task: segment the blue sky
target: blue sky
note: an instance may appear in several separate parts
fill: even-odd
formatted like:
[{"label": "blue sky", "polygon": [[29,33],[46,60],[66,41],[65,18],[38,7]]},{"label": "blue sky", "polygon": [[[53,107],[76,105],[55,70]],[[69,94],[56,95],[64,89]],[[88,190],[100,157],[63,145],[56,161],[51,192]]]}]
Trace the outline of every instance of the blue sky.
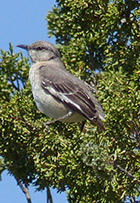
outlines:
[{"label": "blue sky", "polygon": [[[30,44],[38,40],[45,40],[55,44],[55,38],[48,39],[47,23],[45,18],[49,10],[51,9],[55,2],[55,0],[40,0],[42,1],[36,0],[32,1],[26,0],[5,0],[1,1],[0,10],[0,49],[8,50],[10,41],[14,47],[14,52],[22,51],[15,45],[22,44]],[[16,182],[12,176],[7,175],[6,170],[2,175],[2,181],[0,181],[0,203],[27,203],[24,195],[18,186]],[[46,196],[45,192],[34,192],[35,188],[30,187],[30,193],[33,203],[46,203]],[[52,190],[52,192],[54,203],[65,203],[67,202],[65,193],[57,194],[55,190]],[[28,56],[27,55],[24,51],[24,55]]]}]

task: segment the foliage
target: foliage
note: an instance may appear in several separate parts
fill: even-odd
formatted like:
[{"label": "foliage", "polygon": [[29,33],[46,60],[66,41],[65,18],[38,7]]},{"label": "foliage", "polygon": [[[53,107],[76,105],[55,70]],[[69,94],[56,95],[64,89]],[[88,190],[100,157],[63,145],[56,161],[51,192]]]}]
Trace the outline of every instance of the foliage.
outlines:
[{"label": "foliage", "polygon": [[106,119],[105,124],[106,128],[106,132],[100,132],[94,127],[88,121],[82,134],[76,124],[64,124],[57,122],[46,129],[43,123],[48,119],[37,110],[32,97],[31,89],[28,79],[29,62],[27,58],[22,56],[22,53],[14,54],[11,44],[8,52],[1,50],[0,73],[0,92],[1,96],[0,103],[0,153],[2,160],[0,163],[0,172],[6,168],[17,180],[29,185],[34,184],[39,191],[47,186],[51,186],[59,190],[68,192],[68,199],[70,203],[81,202],[124,202],[128,197],[133,203],[140,192],[140,90],[140,51],[139,47],[140,15],[139,2],[126,0],[111,1],[107,0],[64,0],[57,0],[56,4],[51,12],[47,16],[49,32],[50,36],[55,35],[61,55],[67,69],[77,76],[83,79],[88,83],[96,86],[98,90],[97,94],[106,114]]},{"label": "foliage", "polygon": [[[61,46],[59,45],[64,62],[68,70],[84,79],[92,84],[96,83],[98,90],[98,96],[106,113],[106,130],[105,134],[93,133],[91,134],[100,138],[100,142],[95,141],[89,133],[90,139],[101,151],[97,157],[104,165],[108,159],[107,166],[103,166],[104,177],[99,178],[99,169],[95,177],[100,179],[97,183],[94,179],[92,186],[92,192],[86,184],[88,178],[84,178],[85,184],[81,187],[83,191],[78,190],[78,185],[75,186],[78,194],[83,202],[87,201],[91,202],[94,200],[98,202],[114,202],[124,201],[128,196],[135,199],[139,193],[140,176],[139,172],[140,138],[140,99],[140,53],[139,49],[140,43],[139,39],[140,23],[140,15],[139,2],[125,0],[113,1],[105,0],[107,1],[98,0],[93,1],[87,0],[82,1],[77,0],[73,1],[69,0],[58,0],[56,5],[47,17],[50,36],[55,35],[57,41]],[[72,194],[75,199],[73,202],[77,201],[77,197],[74,190],[71,186],[70,195]],[[91,159],[96,153],[93,148],[93,151],[86,160]],[[101,157],[102,153],[107,155],[104,161]],[[109,175],[109,180],[105,169],[109,167],[107,171]],[[69,201],[72,202],[72,196]],[[103,146],[101,144],[104,139]],[[95,174],[91,174],[94,178]]]}]

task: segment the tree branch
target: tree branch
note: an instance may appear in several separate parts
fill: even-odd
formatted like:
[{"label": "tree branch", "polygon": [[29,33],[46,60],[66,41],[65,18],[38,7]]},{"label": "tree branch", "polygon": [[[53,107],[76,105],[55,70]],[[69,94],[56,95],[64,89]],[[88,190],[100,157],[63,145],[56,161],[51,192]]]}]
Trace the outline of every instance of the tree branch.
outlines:
[{"label": "tree branch", "polygon": [[117,168],[122,172],[123,172],[128,176],[133,179],[135,179],[135,176],[134,176],[130,173],[121,167],[122,166],[116,165],[115,168]]},{"label": "tree branch", "polygon": [[22,183],[20,182],[22,181],[17,181],[17,183],[21,189],[24,194],[25,194],[27,201],[27,203],[32,203],[31,200],[30,195],[28,189],[28,187],[26,186],[24,187]]},{"label": "tree branch", "polygon": [[53,203],[52,195],[51,194],[50,189],[47,185],[46,189],[47,189],[46,193],[47,191],[47,203]]},{"label": "tree branch", "polygon": [[15,90],[19,91],[20,90],[14,83],[14,82],[10,76],[9,80],[11,83],[11,84]]}]

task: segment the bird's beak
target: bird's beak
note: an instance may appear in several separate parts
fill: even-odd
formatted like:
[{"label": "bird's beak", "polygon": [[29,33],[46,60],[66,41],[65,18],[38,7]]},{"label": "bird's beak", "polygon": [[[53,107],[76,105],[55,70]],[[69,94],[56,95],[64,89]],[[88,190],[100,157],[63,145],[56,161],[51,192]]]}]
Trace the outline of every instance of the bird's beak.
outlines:
[{"label": "bird's beak", "polygon": [[17,47],[27,50],[28,49],[28,45],[24,45],[20,44],[22,45],[17,45]]}]

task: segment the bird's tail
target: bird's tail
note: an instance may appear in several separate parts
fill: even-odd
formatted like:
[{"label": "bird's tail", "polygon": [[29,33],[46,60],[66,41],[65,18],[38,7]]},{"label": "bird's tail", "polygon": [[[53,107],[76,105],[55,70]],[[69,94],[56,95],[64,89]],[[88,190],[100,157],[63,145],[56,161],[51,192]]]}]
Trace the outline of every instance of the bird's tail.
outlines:
[{"label": "bird's tail", "polygon": [[105,129],[105,127],[103,121],[105,116],[102,112],[102,115],[98,115],[98,117],[91,120],[91,123],[97,126],[100,130],[104,131]]},{"label": "bird's tail", "polygon": [[104,122],[103,122],[105,119],[105,113],[104,115],[102,107],[98,102],[96,103],[95,104],[97,110],[96,115],[96,116],[91,120],[92,124],[97,125],[100,130],[104,131],[105,129]]}]

